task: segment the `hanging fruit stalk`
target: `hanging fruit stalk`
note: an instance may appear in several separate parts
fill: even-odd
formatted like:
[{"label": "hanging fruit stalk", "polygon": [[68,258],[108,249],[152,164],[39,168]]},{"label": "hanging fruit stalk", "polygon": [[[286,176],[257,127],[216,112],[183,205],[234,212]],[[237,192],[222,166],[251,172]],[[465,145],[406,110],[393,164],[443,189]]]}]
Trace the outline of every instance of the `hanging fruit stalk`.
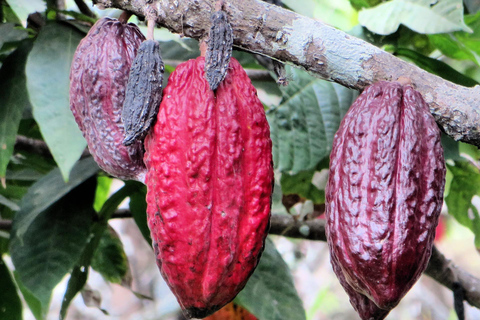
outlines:
[{"label": "hanging fruit stalk", "polygon": [[87,142],[89,150],[97,164],[106,172],[116,177],[144,181],[145,169],[143,162],[143,146],[141,142],[136,142],[127,147],[122,144],[124,133],[124,128],[120,115],[122,110],[130,67],[140,45],[145,38],[135,24],[127,24],[128,14],[123,13],[120,21],[106,17],[98,20],[78,46],[74,55],[70,75],[70,107],[75,119]]}]

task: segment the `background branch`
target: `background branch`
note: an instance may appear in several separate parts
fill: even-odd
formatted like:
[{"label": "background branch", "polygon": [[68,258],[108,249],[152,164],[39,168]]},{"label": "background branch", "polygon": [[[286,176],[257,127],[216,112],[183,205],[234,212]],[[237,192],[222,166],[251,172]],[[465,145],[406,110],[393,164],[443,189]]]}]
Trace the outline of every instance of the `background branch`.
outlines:
[{"label": "background branch", "polygon": [[[401,76],[408,77],[427,102],[437,122],[447,134],[456,140],[461,140],[480,147],[480,86],[469,88],[457,85],[429,73],[378,48],[321,22],[300,15],[286,9],[257,0],[228,0],[224,6],[234,30],[234,45],[244,50],[265,55],[300,67],[321,78],[339,83],[347,87],[361,89],[372,83],[382,80],[396,80]],[[198,40],[207,35],[210,25],[210,13],[213,12],[216,0],[194,0],[190,1],[160,0],[155,7],[147,4],[148,0],[92,0],[104,7],[113,7],[127,10],[141,17],[147,15],[158,15],[157,22],[172,31]]]},{"label": "background branch", "polygon": [[[465,300],[471,305],[480,309],[480,280],[455,265],[449,260],[434,246],[428,266],[424,273],[451,290],[453,290],[455,282],[459,283],[465,290]],[[294,216],[273,214],[271,217],[269,234],[271,234],[301,239],[312,240],[326,241],[325,230],[325,219],[315,219],[304,221],[298,221],[292,217]],[[112,218],[131,218],[133,214],[127,209],[118,209],[112,216]],[[0,220],[0,230],[10,230],[12,225],[12,220]]]}]

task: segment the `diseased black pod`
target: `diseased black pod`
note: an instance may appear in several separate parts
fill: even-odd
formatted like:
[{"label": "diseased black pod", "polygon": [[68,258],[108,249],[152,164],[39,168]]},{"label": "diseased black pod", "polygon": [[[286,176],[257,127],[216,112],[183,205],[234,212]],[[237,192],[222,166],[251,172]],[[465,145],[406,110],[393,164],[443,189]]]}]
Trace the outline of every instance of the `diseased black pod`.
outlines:
[{"label": "diseased black pod", "polygon": [[210,29],[208,44],[205,57],[205,67],[206,77],[210,87],[212,90],[216,90],[219,85],[224,79],[227,73],[230,60],[232,55],[233,37],[233,31],[231,26],[228,22],[226,13],[221,10],[214,12],[211,18],[212,25]]},{"label": "diseased black pod", "polygon": [[144,137],[152,125],[157,114],[160,103],[162,99],[162,84],[163,80],[164,66],[160,53],[159,43],[154,40],[146,40],[140,45],[130,70],[125,99],[122,112],[122,120],[124,124],[125,132],[125,137],[123,144],[127,146]]}]

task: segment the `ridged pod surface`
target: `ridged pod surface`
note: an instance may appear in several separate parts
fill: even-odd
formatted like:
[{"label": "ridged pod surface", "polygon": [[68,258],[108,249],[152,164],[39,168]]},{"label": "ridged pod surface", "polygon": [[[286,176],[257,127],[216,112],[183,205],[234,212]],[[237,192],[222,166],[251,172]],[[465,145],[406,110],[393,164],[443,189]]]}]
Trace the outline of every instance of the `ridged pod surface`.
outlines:
[{"label": "ridged pod surface", "polygon": [[170,76],[162,101],[155,126],[145,138],[147,177],[147,214],[158,266],[164,278],[177,298],[187,317],[203,318],[230,302],[244,286],[257,265],[263,248],[269,222],[273,174],[270,133],[264,110],[248,77],[236,59],[231,60],[228,74],[215,93],[210,88],[205,76],[203,56],[180,64]]},{"label": "ridged pod surface", "polygon": [[128,147],[123,146],[124,130],[121,115],[130,68],[138,47],[146,39],[135,24],[125,24],[117,20],[109,18],[102,18],[91,28],[87,35],[80,43],[74,55],[70,75],[70,107],[75,119],[87,142],[90,152],[97,163],[103,170],[112,175],[124,179],[134,179],[142,181],[146,172],[143,162],[143,147],[142,142],[137,142]]},{"label": "ridged pod surface", "polygon": [[[331,253],[334,270],[344,287],[347,283],[353,291],[349,293],[352,304],[360,300],[355,309],[368,309],[368,302],[362,299],[357,293],[373,301],[378,308],[388,311],[395,307],[424,271],[430,258],[437,223],[442,205],[446,170],[440,138],[440,132],[421,95],[410,86],[404,86],[395,82],[379,82],[366,88],[353,104],[343,120],[335,136],[330,159],[330,172],[326,192],[327,239]],[[368,312],[359,312],[363,319],[383,319],[384,316],[370,315],[380,310],[373,309]]]}]

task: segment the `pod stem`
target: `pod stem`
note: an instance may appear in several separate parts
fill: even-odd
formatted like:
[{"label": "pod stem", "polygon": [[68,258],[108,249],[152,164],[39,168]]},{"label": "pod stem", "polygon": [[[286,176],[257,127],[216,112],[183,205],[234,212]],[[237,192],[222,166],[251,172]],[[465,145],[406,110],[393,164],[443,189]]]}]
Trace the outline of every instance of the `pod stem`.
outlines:
[{"label": "pod stem", "polygon": [[146,36],[147,40],[154,40],[154,30],[156,23],[156,21],[152,19],[151,19],[147,21],[147,34]]},{"label": "pod stem", "polygon": [[121,23],[126,24],[132,15],[132,13],[128,11],[123,11],[119,17],[118,19]]}]

